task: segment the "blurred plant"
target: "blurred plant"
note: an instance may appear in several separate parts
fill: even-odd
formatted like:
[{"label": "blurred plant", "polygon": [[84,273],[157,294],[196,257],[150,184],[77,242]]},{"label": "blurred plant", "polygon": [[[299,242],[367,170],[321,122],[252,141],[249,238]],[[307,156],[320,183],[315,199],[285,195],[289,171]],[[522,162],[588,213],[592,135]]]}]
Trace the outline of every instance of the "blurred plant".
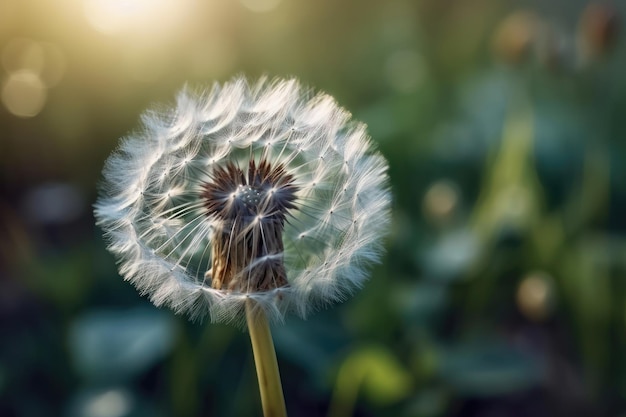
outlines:
[{"label": "blurred plant", "polygon": [[608,4],[592,2],[585,9],[581,15],[578,29],[579,45],[580,51],[582,55],[582,59],[586,61],[603,57],[607,54],[616,43],[619,30],[620,22],[619,16],[617,10],[612,6]]},{"label": "blurred plant", "polygon": [[349,356],[341,366],[338,373],[334,396],[329,413],[329,417],[351,416],[357,400],[358,391],[362,389],[367,391],[371,399],[379,404],[386,405],[391,404],[407,397],[413,389],[413,377],[397,360],[388,350],[378,347],[366,347],[355,351]]},{"label": "blurred plant", "polygon": [[492,51],[497,59],[514,67],[533,62],[541,68],[554,72],[577,73],[606,57],[616,44],[620,26],[620,19],[617,9],[611,5],[599,2],[590,2],[580,15],[576,33],[571,33],[562,29],[558,24],[532,11],[516,10],[500,22],[492,37]]},{"label": "blurred plant", "polygon": [[379,259],[381,241],[389,222],[389,197],[385,160],[373,150],[362,124],[350,121],[350,115],[330,97],[323,94],[312,96],[294,80],[262,80],[253,85],[240,78],[195,96],[186,89],[179,95],[176,109],[165,113],[151,112],[143,116],[144,131],[124,140],[120,148],[108,160],[104,170],[105,182],[94,212],[109,241],[109,249],[118,257],[120,273],[158,306],[165,305],[196,318],[209,314],[213,322],[242,322],[245,315],[252,343],[265,415],[286,415],[268,319],[282,321],[285,313],[292,310],[304,317],[311,310],[342,299],[362,284],[366,265]]}]

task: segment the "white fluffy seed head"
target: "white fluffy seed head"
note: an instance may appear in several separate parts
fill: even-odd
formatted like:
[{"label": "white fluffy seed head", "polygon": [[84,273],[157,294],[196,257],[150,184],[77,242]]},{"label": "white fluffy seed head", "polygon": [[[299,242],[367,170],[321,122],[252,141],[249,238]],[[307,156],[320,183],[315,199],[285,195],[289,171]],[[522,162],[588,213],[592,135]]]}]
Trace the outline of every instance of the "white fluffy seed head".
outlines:
[{"label": "white fluffy seed head", "polygon": [[[240,77],[222,85],[216,84],[209,90],[195,92],[185,89],[178,95],[176,107],[165,113],[149,112],[142,115],[142,131],[126,138],[106,162],[100,196],[95,206],[95,215],[119,264],[120,273],[158,306],[165,305],[196,318],[209,314],[212,321],[241,322],[246,303],[251,300],[272,319],[282,321],[286,312],[293,311],[302,316],[326,304],[342,300],[363,284],[368,265],[379,260],[383,238],[387,234],[390,217],[390,199],[386,160],[373,149],[363,124],[351,121],[351,115],[326,94],[312,94],[295,80],[262,80],[252,84]],[[232,256],[250,261],[231,274],[240,283],[230,288],[214,284],[211,279],[219,262],[212,248],[220,238],[223,246],[240,252]],[[262,286],[246,285],[248,276],[260,268],[269,274],[269,283]],[[261,163],[267,164],[265,181],[239,178]],[[264,248],[270,232],[283,241],[268,252]],[[273,279],[273,264],[282,272]],[[254,247],[254,254],[241,254]]]}]

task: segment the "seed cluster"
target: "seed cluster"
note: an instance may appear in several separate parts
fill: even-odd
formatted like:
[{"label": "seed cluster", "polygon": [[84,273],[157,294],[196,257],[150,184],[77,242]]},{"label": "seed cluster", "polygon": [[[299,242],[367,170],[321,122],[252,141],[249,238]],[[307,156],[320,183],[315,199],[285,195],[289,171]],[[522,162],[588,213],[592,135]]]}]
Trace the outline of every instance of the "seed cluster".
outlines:
[{"label": "seed cluster", "polygon": [[202,197],[209,217],[217,219],[212,244],[212,269],[205,274],[213,288],[244,292],[256,292],[270,290],[288,285],[283,259],[284,246],[282,240],[283,228],[288,211],[295,208],[296,188],[293,181],[293,176],[287,173],[281,164],[274,168],[264,158],[258,165],[252,158],[249,162],[247,175],[232,162],[227,164],[225,168],[215,168],[211,181],[203,184]]},{"label": "seed cluster", "polygon": [[258,210],[258,206],[261,200],[261,194],[262,190],[258,190],[251,187],[247,185],[239,185],[236,192],[233,194],[233,198],[241,200],[247,209],[251,211]]}]

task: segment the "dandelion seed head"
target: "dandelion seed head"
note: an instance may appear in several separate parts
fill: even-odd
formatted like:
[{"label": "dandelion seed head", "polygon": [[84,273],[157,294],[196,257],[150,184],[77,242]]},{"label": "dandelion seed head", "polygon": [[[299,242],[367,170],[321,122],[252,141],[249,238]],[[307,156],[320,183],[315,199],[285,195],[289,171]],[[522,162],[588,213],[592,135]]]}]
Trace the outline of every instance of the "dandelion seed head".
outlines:
[{"label": "dandelion seed head", "polygon": [[281,321],[289,310],[302,316],[329,303],[341,301],[363,284],[369,265],[380,260],[382,241],[388,230],[390,198],[386,160],[374,150],[363,124],[357,122],[328,95],[311,93],[295,80],[262,80],[251,84],[241,77],[199,92],[186,88],[178,96],[174,108],[144,113],[140,132],[122,139],[120,146],[106,161],[100,195],[94,209],[98,225],[104,230],[109,249],[118,260],[120,274],[156,304],[198,318],[208,314],[213,321],[241,322],[247,300],[251,300],[272,319]]}]

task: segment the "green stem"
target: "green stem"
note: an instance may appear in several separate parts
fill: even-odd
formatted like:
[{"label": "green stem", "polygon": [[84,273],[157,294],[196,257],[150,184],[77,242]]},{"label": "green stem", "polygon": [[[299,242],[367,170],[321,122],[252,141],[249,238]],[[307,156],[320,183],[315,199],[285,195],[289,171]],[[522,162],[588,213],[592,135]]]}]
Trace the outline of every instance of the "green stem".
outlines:
[{"label": "green stem", "polygon": [[287,417],[277,360],[269,326],[266,316],[263,310],[257,307],[253,301],[249,301],[246,306],[246,315],[254,356],[264,417]]}]

